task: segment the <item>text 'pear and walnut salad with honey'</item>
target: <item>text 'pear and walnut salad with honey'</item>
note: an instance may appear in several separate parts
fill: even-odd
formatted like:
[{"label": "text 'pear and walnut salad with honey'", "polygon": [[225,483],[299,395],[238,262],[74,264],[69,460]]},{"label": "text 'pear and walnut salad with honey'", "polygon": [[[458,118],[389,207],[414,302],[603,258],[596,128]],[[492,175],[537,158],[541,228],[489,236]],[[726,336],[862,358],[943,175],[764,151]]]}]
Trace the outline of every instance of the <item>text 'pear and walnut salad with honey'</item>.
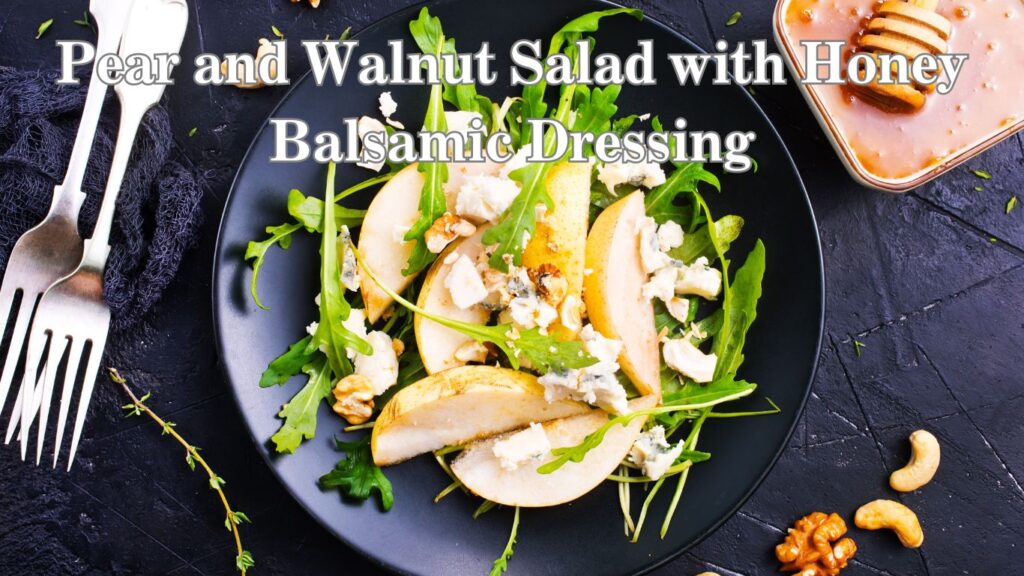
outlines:
[{"label": "text 'pear and walnut salad with honey'", "polygon": [[[595,88],[570,83],[558,88],[557,104],[549,105],[542,80],[497,105],[470,85],[431,85],[423,130],[508,132],[511,160],[368,166],[376,175],[336,192],[335,166],[329,163],[323,200],[292,190],[286,203],[293,221],[267,228],[268,238],[250,243],[245,257],[253,263],[252,294],[258,305],[257,278],[268,249],[289,247],[293,235],[302,231],[320,236],[320,291],[306,335],[267,367],[259,386],[285,385],[301,372],[308,380],[278,414],[283,423],[272,439],[278,453],[292,453],[317,433],[317,408],[326,401],[360,439],[336,442],[345,457],[318,481],[355,499],[368,499],[375,491],[384,511],[394,504],[393,490],[383,468],[429,453],[451,479],[435,502],[457,490],[482,499],[477,516],[497,505],[516,507],[512,535],[491,573],[505,572],[515,539],[520,507],[546,507],[572,502],[607,480],[616,483],[627,537],[637,542],[653,499],[666,483],[674,492],[660,529],[665,536],[692,466],[712,457],[697,445],[702,428],[712,419],[777,413],[777,406],[758,412],[720,412],[720,405],[752,394],[757,385],[737,378],[746,334],[754,320],[765,267],[765,248],[759,240],[733,272],[728,251],[744,225],[739,215],[713,216],[697,185],[719,190],[719,179],[698,163],[527,162],[532,119],[549,118],[575,131],[621,133],[646,123],[652,133],[664,131],[657,116],[617,115],[620,85]],[[578,65],[577,41],[598,29],[601,19],[621,15],[642,18],[638,10],[614,9],[585,14],[562,27],[550,41],[548,53]],[[454,43],[425,7],[408,28],[423,54],[455,53]],[[343,206],[347,197],[380,186],[366,211]],[[386,92],[379,98],[385,122],[396,126],[394,102]],[[645,490],[639,516],[634,519],[629,496],[635,483]],[[359,120],[360,132],[391,129],[369,115]],[[555,139],[549,131],[539,140],[550,155]]]}]

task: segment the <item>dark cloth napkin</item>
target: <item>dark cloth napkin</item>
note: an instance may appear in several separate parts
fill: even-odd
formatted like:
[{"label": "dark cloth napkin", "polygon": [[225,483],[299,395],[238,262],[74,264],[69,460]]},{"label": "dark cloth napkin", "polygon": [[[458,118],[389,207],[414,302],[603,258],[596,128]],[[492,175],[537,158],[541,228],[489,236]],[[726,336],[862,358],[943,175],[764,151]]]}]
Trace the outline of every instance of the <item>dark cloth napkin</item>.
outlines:
[{"label": "dark cloth napkin", "polygon": [[[139,326],[175,276],[185,253],[197,240],[201,218],[202,183],[193,170],[182,163],[184,157],[176,151],[166,108],[158,106],[148,113],[140,129],[118,201],[111,239],[111,251],[105,273],[105,298],[112,312],[112,330],[115,336],[126,336]],[[54,185],[63,180],[85,99],[88,77],[77,86],[56,85],[56,72],[22,71],[0,66],[0,274],[4,271],[14,244],[23,232],[42,220],[49,208]],[[115,145],[119,108],[111,88],[100,122],[83,185],[88,197],[83,206],[79,223],[80,235],[89,238],[98,210]]]}]

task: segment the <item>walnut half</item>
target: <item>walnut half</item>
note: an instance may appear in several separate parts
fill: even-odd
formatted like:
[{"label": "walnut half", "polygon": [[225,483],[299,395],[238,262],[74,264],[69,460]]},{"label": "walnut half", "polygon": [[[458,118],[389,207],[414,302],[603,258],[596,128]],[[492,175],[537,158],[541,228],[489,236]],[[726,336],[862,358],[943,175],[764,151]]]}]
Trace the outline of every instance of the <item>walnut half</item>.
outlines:
[{"label": "walnut half", "polygon": [[335,400],[332,409],[352,425],[362,424],[368,421],[373,412],[374,404],[374,389],[371,381],[366,376],[352,374],[338,381],[333,390]]},{"label": "walnut half", "polygon": [[783,542],[776,547],[776,556],[783,565],[779,570],[787,572],[797,572],[799,576],[837,576],[856,552],[856,545],[851,538],[840,538],[847,530],[846,524],[841,517],[834,513],[814,512],[797,521]]},{"label": "walnut half", "polygon": [[443,216],[437,219],[425,233],[424,238],[429,251],[436,254],[442,252],[447,245],[458,237],[465,237],[470,236],[476,232],[476,227],[470,222],[447,211]]}]

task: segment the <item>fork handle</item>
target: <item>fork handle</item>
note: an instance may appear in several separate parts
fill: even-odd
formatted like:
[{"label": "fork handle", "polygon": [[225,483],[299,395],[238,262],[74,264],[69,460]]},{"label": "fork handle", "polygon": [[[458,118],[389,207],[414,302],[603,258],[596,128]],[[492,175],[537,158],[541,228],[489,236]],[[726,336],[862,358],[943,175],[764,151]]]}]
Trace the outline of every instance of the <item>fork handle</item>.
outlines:
[{"label": "fork handle", "polygon": [[135,105],[129,100],[122,98],[122,106],[119,130],[111,166],[101,205],[91,238],[85,244],[85,251],[81,266],[95,269],[100,271],[104,269],[109,251],[109,239],[116,208],[116,204],[124,178],[127,166],[138,130],[145,114],[149,108]]},{"label": "fork handle", "polygon": [[83,111],[65,177],[62,183],[56,187],[50,212],[63,211],[75,221],[85,196],[81,189],[95,137],[108,86],[97,78],[96,63],[103,54],[116,53],[125,28],[127,9],[122,14],[115,13],[103,21],[94,15],[99,31],[93,64],[93,72],[90,79]]}]

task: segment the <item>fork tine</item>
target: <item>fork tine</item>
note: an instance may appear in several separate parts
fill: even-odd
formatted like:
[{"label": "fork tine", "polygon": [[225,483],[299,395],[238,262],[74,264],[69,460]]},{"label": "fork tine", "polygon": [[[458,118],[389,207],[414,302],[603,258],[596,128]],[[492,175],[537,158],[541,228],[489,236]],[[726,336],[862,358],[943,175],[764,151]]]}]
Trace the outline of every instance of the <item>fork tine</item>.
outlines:
[{"label": "fork tine", "polygon": [[[18,309],[14,311],[15,317],[15,322],[12,328],[10,342],[5,358],[0,358],[3,365],[3,369],[0,375],[0,410],[5,405],[22,352],[26,334],[31,322],[31,317],[37,296],[24,293]],[[11,306],[0,306],[0,330],[6,328],[13,306],[14,289],[10,295],[0,293],[0,302],[10,302]]]},{"label": "fork tine", "polygon": [[36,464],[38,467],[44,446],[49,413],[51,409],[53,390],[61,358],[71,343],[70,339],[65,339],[63,343],[56,337],[52,337],[48,356],[44,370],[40,407],[39,411]]},{"label": "fork tine", "polygon": [[93,340],[87,361],[82,390],[78,405],[70,450],[67,470],[70,471],[73,464],[85,419],[87,413],[105,346],[106,334],[101,341]]},{"label": "fork tine", "polygon": [[70,349],[59,409],[53,461],[53,468],[56,467],[62,445],[68,412],[77,378],[81,355],[84,347],[81,343],[81,339],[71,339]]},{"label": "fork tine", "polygon": [[8,445],[13,437],[16,430],[18,430],[18,425],[20,422],[21,413],[23,401],[23,392],[22,387],[19,387],[19,392],[15,395],[16,399],[7,428],[5,439],[5,445]]},{"label": "fork tine", "polygon": [[36,373],[41,361],[48,337],[48,332],[38,330],[31,332],[27,360],[20,393],[22,397],[20,433],[21,456],[23,461],[26,457],[31,425],[34,421],[41,398],[41,394],[36,377]]}]

